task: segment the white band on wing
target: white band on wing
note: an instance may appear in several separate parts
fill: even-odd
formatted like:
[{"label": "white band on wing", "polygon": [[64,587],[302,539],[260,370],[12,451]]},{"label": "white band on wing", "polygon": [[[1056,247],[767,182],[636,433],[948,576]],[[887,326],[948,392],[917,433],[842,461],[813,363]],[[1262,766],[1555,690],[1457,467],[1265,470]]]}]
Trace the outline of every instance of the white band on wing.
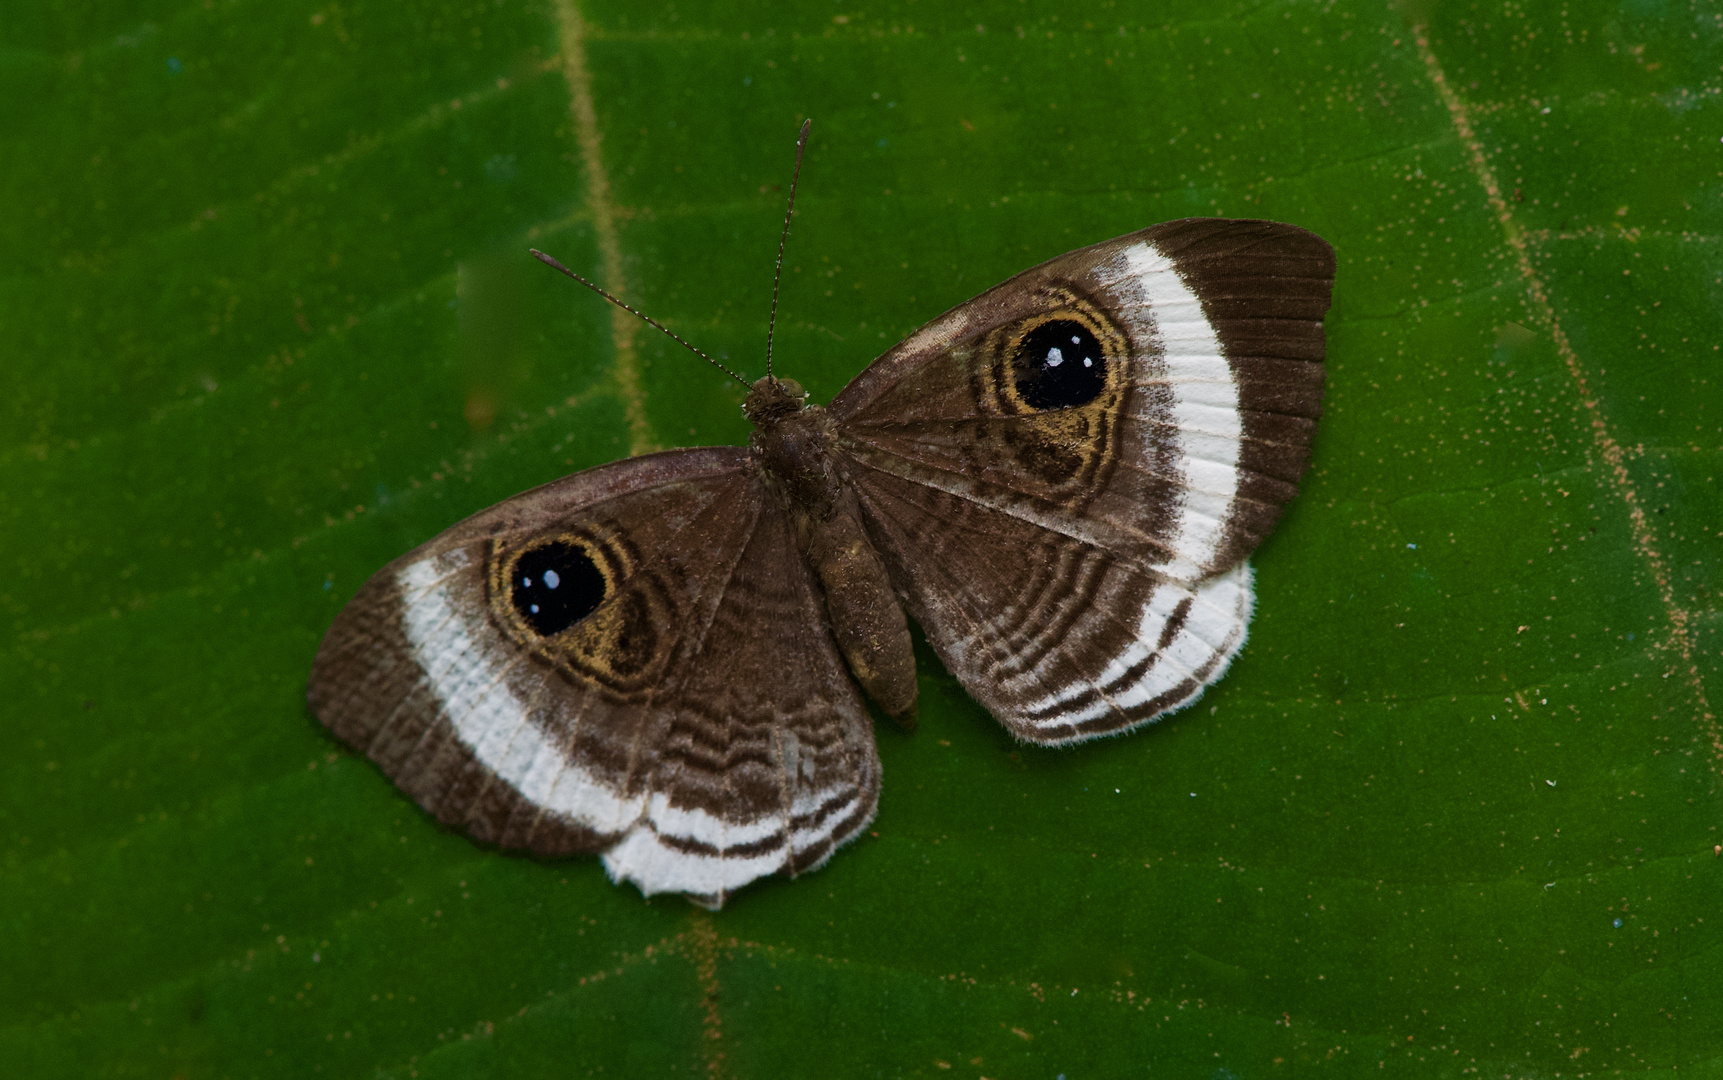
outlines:
[{"label": "white band on wing", "polygon": [[1203,577],[1223,540],[1238,488],[1243,432],[1238,382],[1199,300],[1182,279],[1173,261],[1146,241],[1129,246],[1099,272],[1105,285],[1125,296],[1135,289],[1143,321],[1136,329],[1151,331],[1162,347],[1163,373],[1154,381],[1169,387],[1173,396],[1168,422],[1176,434],[1175,456],[1182,481],[1177,523],[1171,543],[1173,555],[1158,567],[1178,580],[1196,582]]}]

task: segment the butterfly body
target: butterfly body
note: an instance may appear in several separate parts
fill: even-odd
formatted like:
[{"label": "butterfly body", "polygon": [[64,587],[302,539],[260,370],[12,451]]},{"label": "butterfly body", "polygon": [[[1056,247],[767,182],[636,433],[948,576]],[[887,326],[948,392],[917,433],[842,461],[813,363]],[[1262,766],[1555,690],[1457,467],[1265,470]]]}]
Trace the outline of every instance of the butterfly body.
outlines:
[{"label": "butterfly body", "polygon": [[882,560],[867,537],[854,499],[831,452],[835,426],[825,408],[807,404],[799,383],[767,376],[754,385],[742,409],[755,427],[749,441],[757,474],[768,493],[791,518],[799,548],[820,585],[833,634],[851,673],[870,698],[903,727],[914,730],[917,693],[914,656],[906,618],[896,598]]},{"label": "butterfly body", "polygon": [[1130,730],[1194,700],[1242,647],[1255,597],[1247,558],[1296,491],[1321,407],[1324,316],[1335,270],[1332,249],[1305,230],[1270,222],[1198,219],[1164,224],[1052,259],[944,314],[867,367],[829,406],[810,405],[794,382],[767,378],[752,386],[743,407],[754,428],[748,447],[670,451],[598,467],[530,491],[474,516],[377,572],[332,626],[312,669],[311,709],[442,821],[498,845],[551,854],[600,852],[612,877],[714,905],[762,874],[807,872],[864,827],[876,811],[881,773],[862,691],[907,727],[915,716],[915,670],[906,615],[972,696],[1020,739],[1053,746]]}]

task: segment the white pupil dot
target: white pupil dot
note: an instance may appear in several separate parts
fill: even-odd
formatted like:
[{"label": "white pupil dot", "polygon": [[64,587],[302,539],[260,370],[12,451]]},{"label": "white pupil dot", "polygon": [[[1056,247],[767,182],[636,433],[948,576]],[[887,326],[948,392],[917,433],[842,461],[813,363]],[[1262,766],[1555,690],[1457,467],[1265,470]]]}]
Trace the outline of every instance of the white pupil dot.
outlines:
[{"label": "white pupil dot", "polygon": [[539,606],[535,604],[529,605],[531,613],[536,614],[539,612]]},{"label": "white pupil dot", "polygon": [[523,577],[522,582],[522,586],[525,588],[530,588],[532,583],[531,578],[529,577]]},{"label": "white pupil dot", "polygon": [[1080,344],[1080,339],[1078,336],[1074,336],[1070,339],[1072,344]]},{"label": "white pupil dot", "polygon": [[1083,360],[1083,364],[1085,368],[1092,367],[1093,362],[1091,358],[1085,357]]},{"label": "white pupil dot", "polygon": [[542,577],[542,579],[546,587],[553,590],[557,588],[560,582],[560,576],[553,570],[546,570]]},{"label": "white pupil dot", "polygon": [[1061,350],[1057,347],[1052,347],[1048,351],[1045,363],[1049,367],[1056,367],[1062,364],[1064,360]]}]

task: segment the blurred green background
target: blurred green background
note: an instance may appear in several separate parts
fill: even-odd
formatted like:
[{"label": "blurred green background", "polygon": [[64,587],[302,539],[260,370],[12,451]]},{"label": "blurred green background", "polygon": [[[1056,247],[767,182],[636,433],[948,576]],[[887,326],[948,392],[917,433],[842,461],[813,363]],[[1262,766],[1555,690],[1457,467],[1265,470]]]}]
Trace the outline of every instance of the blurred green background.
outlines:
[{"label": "blurred green background", "polygon": [[[10,7],[0,29],[0,608],[6,753],[0,757],[0,1072],[31,1077],[579,1076],[872,1077],[1723,1075],[1718,588],[1722,572],[1723,6],[1674,0],[1114,4],[424,2],[64,1]],[[1134,736],[1057,752],[1015,746],[923,650],[921,732],[879,728],[885,789],[873,830],[813,876],[752,886],[716,915],[609,884],[594,858],[544,862],[498,854],[440,829],[311,718],[302,701],[311,654],[338,609],[374,569],[468,514],[531,485],[647,447],[742,441],[739,387],[526,257],[541,246],[750,374],[759,374],[774,250],[798,122],[815,118],[785,282],[778,362],[824,400],[906,331],[1012,273],[1069,249],[1184,215],[1268,216],[1316,229],[1339,251],[1326,412],[1303,495],[1256,559],[1259,602],[1250,645],[1198,706]]]}]

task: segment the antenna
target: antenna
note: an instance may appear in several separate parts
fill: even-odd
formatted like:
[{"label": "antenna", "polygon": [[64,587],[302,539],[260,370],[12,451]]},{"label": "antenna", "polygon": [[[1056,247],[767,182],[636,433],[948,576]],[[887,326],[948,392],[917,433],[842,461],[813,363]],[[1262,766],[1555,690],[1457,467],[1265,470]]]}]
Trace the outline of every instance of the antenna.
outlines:
[{"label": "antenna", "polygon": [[776,312],[778,307],[779,289],[786,242],[793,213],[797,185],[804,152],[811,126],[811,118],[804,121],[798,134],[795,163],[784,224],[781,235],[774,280],[766,356],[767,378],[772,377],[772,362]]},{"label": "antenna", "polygon": [[533,256],[553,269],[575,280],[618,307],[631,313],[662,332],[692,352],[701,357],[750,390],[750,384],[740,376],[660,323],[624,302],[594,283],[569,269],[554,258],[536,249],[528,249]]}]

